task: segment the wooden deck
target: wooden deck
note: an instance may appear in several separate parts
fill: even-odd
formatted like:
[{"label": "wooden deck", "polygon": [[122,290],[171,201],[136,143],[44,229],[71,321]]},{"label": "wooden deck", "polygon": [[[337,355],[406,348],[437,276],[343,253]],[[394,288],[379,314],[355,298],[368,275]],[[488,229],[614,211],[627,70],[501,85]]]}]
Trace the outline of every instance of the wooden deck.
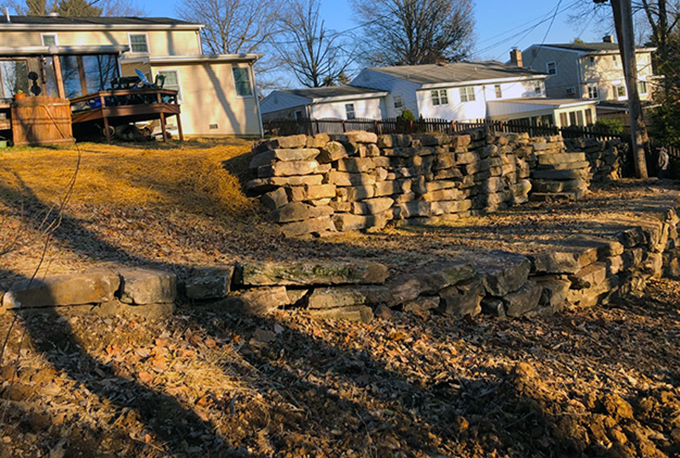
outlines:
[{"label": "wooden deck", "polygon": [[77,124],[103,121],[107,142],[111,143],[111,128],[117,125],[159,119],[163,134],[164,142],[167,138],[166,121],[168,116],[176,116],[180,141],[184,141],[180,115],[180,106],[177,99],[177,91],[165,89],[123,89],[121,90],[101,91],[70,99],[72,110],[72,123]]}]

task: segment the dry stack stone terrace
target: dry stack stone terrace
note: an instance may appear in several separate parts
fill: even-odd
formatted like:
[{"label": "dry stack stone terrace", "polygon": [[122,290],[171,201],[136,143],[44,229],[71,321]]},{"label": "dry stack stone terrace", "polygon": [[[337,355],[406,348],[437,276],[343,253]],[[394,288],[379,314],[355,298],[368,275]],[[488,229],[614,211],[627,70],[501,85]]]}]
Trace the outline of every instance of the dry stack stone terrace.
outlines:
[{"label": "dry stack stone terrace", "polygon": [[270,139],[256,144],[250,167],[254,178],[245,185],[249,195],[259,196],[263,204],[271,210],[270,216],[288,237],[383,228],[392,220],[407,224],[433,223],[496,211],[527,202],[533,187],[537,199],[566,198],[576,199],[584,195],[593,173],[601,177],[611,173],[617,163],[615,147],[605,148],[601,142],[588,142],[574,145],[587,151],[567,152],[561,137],[531,138],[526,134],[507,134],[488,136],[484,130],[464,135],[378,135],[369,132],[355,131],[339,135],[320,134],[315,136],[300,135]]}]

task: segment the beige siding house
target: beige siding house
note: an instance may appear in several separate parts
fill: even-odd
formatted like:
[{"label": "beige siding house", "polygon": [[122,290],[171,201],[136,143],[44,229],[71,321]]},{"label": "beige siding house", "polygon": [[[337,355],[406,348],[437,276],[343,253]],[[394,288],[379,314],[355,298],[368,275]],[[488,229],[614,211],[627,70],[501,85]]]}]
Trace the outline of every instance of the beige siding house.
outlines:
[{"label": "beige siding house", "polygon": [[[62,55],[64,50],[75,49],[96,48],[98,54],[118,54],[120,66],[115,73],[121,76],[134,76],[139,69],[152,82],[158,74],[165,77],[165,88],[178,90],[181,112],[181,122],[185,135],[204,136],[222,136],[226,135],[259,136],[262,131],[253,65],[260,56],[255,54],[229,55],[207,55],[202,52],[200,33],[202,25],[166,18],[103,17],[99,18],[68,18],[56,16],[39,17],[33,16],[0,17],[0,54],[10,55],[12,50],[34,50],[36,54]],[[72,85],[65,80],[66,96],[72,98],[91,91],[110,89],[110,81],[85,81],[88,76],[86,67]]]}]

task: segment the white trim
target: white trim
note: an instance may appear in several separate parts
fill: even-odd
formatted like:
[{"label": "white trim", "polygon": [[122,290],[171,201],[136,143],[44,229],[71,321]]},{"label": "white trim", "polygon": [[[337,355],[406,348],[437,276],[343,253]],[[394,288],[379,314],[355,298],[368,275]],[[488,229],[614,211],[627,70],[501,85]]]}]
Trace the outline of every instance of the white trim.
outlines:
[{"label": "white trim", "polygon": [[252,80],[253,88],[254,95],[256,103],[256,107],[260,132],[260,137],[264,137],[264,132],[262,118],[262,114],[260,106],[260,101],[258,93],[255,78],[254,66],[251,62],[249,65]]},{"label": "white trim", "polygon": [[[144,32],[129,32],[128,35],[128,44],[130,49],[129,53],[135,55],[147,55],[151,54],[150,45],[148,35],[148,33]],[[133,49],[133,45],[131,41],[131,37],[134,36],[132,35],[137,36],[143,35],[145,38],[146,44],[146,48],[147,48],[146,52],[135,52]]]},{"label": "white trim", "polygon": [[219,55],[211,54],[180,56],[166,56],[160,57],[150,56],[142,57],[140,55],[126,59],[126,62],[133,63],[141,62],[155,64],[178,64],[200,62],[230,63],[237,62],[254,62],[263,57],[263,54],[250,53],[246,54],[223,54]]},{"label": "white trim", "polygon": [[358,100],[371,99],[384,97],[388,95],[388,92],[374,92],[376,93],[360,94],[355,94],[349,95],[337,96],[318,98],[311,98],[300,96],[311,100],[311,104],[316,104],[334,102],[338,102]]},{"label": "white trim", "polygon": [[[548,61],[550,62],[546,62],[546,73],[551,76],[554,75],[555,75],[558,73],[557,68],[557,62],[555,61]],[[551,64],[552,64],[554,71],[554,73],[550,73],[550,68]]]},{"label": "white trim", "polygon": [[59,46],[58,34],[56,33],[42,33],[40,34],[41,38],[41,42],[42,46],[52,46],[50,45],[45,44],[44,37],[47,36],[53,36],[55,41],[54,45]]},{"label": "white trim", "polygon": [[[175,72],[177,76],[178,92],[178,101],[179,103],[183,103],[183,93],[181,81],[180,72],[178,68],[164,68],[160,69],[155,69],[156,73],[157,74],[153,76],[155,80],[155,76],[161,73],[166,72]],[[165,89],[165,84],[164,87]]]},{"label": "white trim", "polygon": [[245,67],[231,64],[231,72],[233,85],[235,92],[235,96],[238,98],[251,98],[255,97],[255,93],[254,82],[250,77],[250,70],[248,74],[250,80],[251,90],[251,95],[239,95],[238,92],[234,73],[234,69],[239,68],[244,68],[248,70],[251,66]]}]

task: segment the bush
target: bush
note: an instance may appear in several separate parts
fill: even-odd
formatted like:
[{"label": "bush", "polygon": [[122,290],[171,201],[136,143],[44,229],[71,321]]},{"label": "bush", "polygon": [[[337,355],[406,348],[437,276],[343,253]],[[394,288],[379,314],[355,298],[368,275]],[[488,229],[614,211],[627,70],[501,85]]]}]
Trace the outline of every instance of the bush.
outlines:
[{"label": "bush", "polygon": [[617,134],[623,133],[623,123],[621,120],[612,118],[601,118],[597,120],[594,126],[598,129]]},{"label": "bush", "polygon": [[407,109],[404,109],[400,115],[396,118],[400,121],[415,121],[415,117],[411,111]]}]

